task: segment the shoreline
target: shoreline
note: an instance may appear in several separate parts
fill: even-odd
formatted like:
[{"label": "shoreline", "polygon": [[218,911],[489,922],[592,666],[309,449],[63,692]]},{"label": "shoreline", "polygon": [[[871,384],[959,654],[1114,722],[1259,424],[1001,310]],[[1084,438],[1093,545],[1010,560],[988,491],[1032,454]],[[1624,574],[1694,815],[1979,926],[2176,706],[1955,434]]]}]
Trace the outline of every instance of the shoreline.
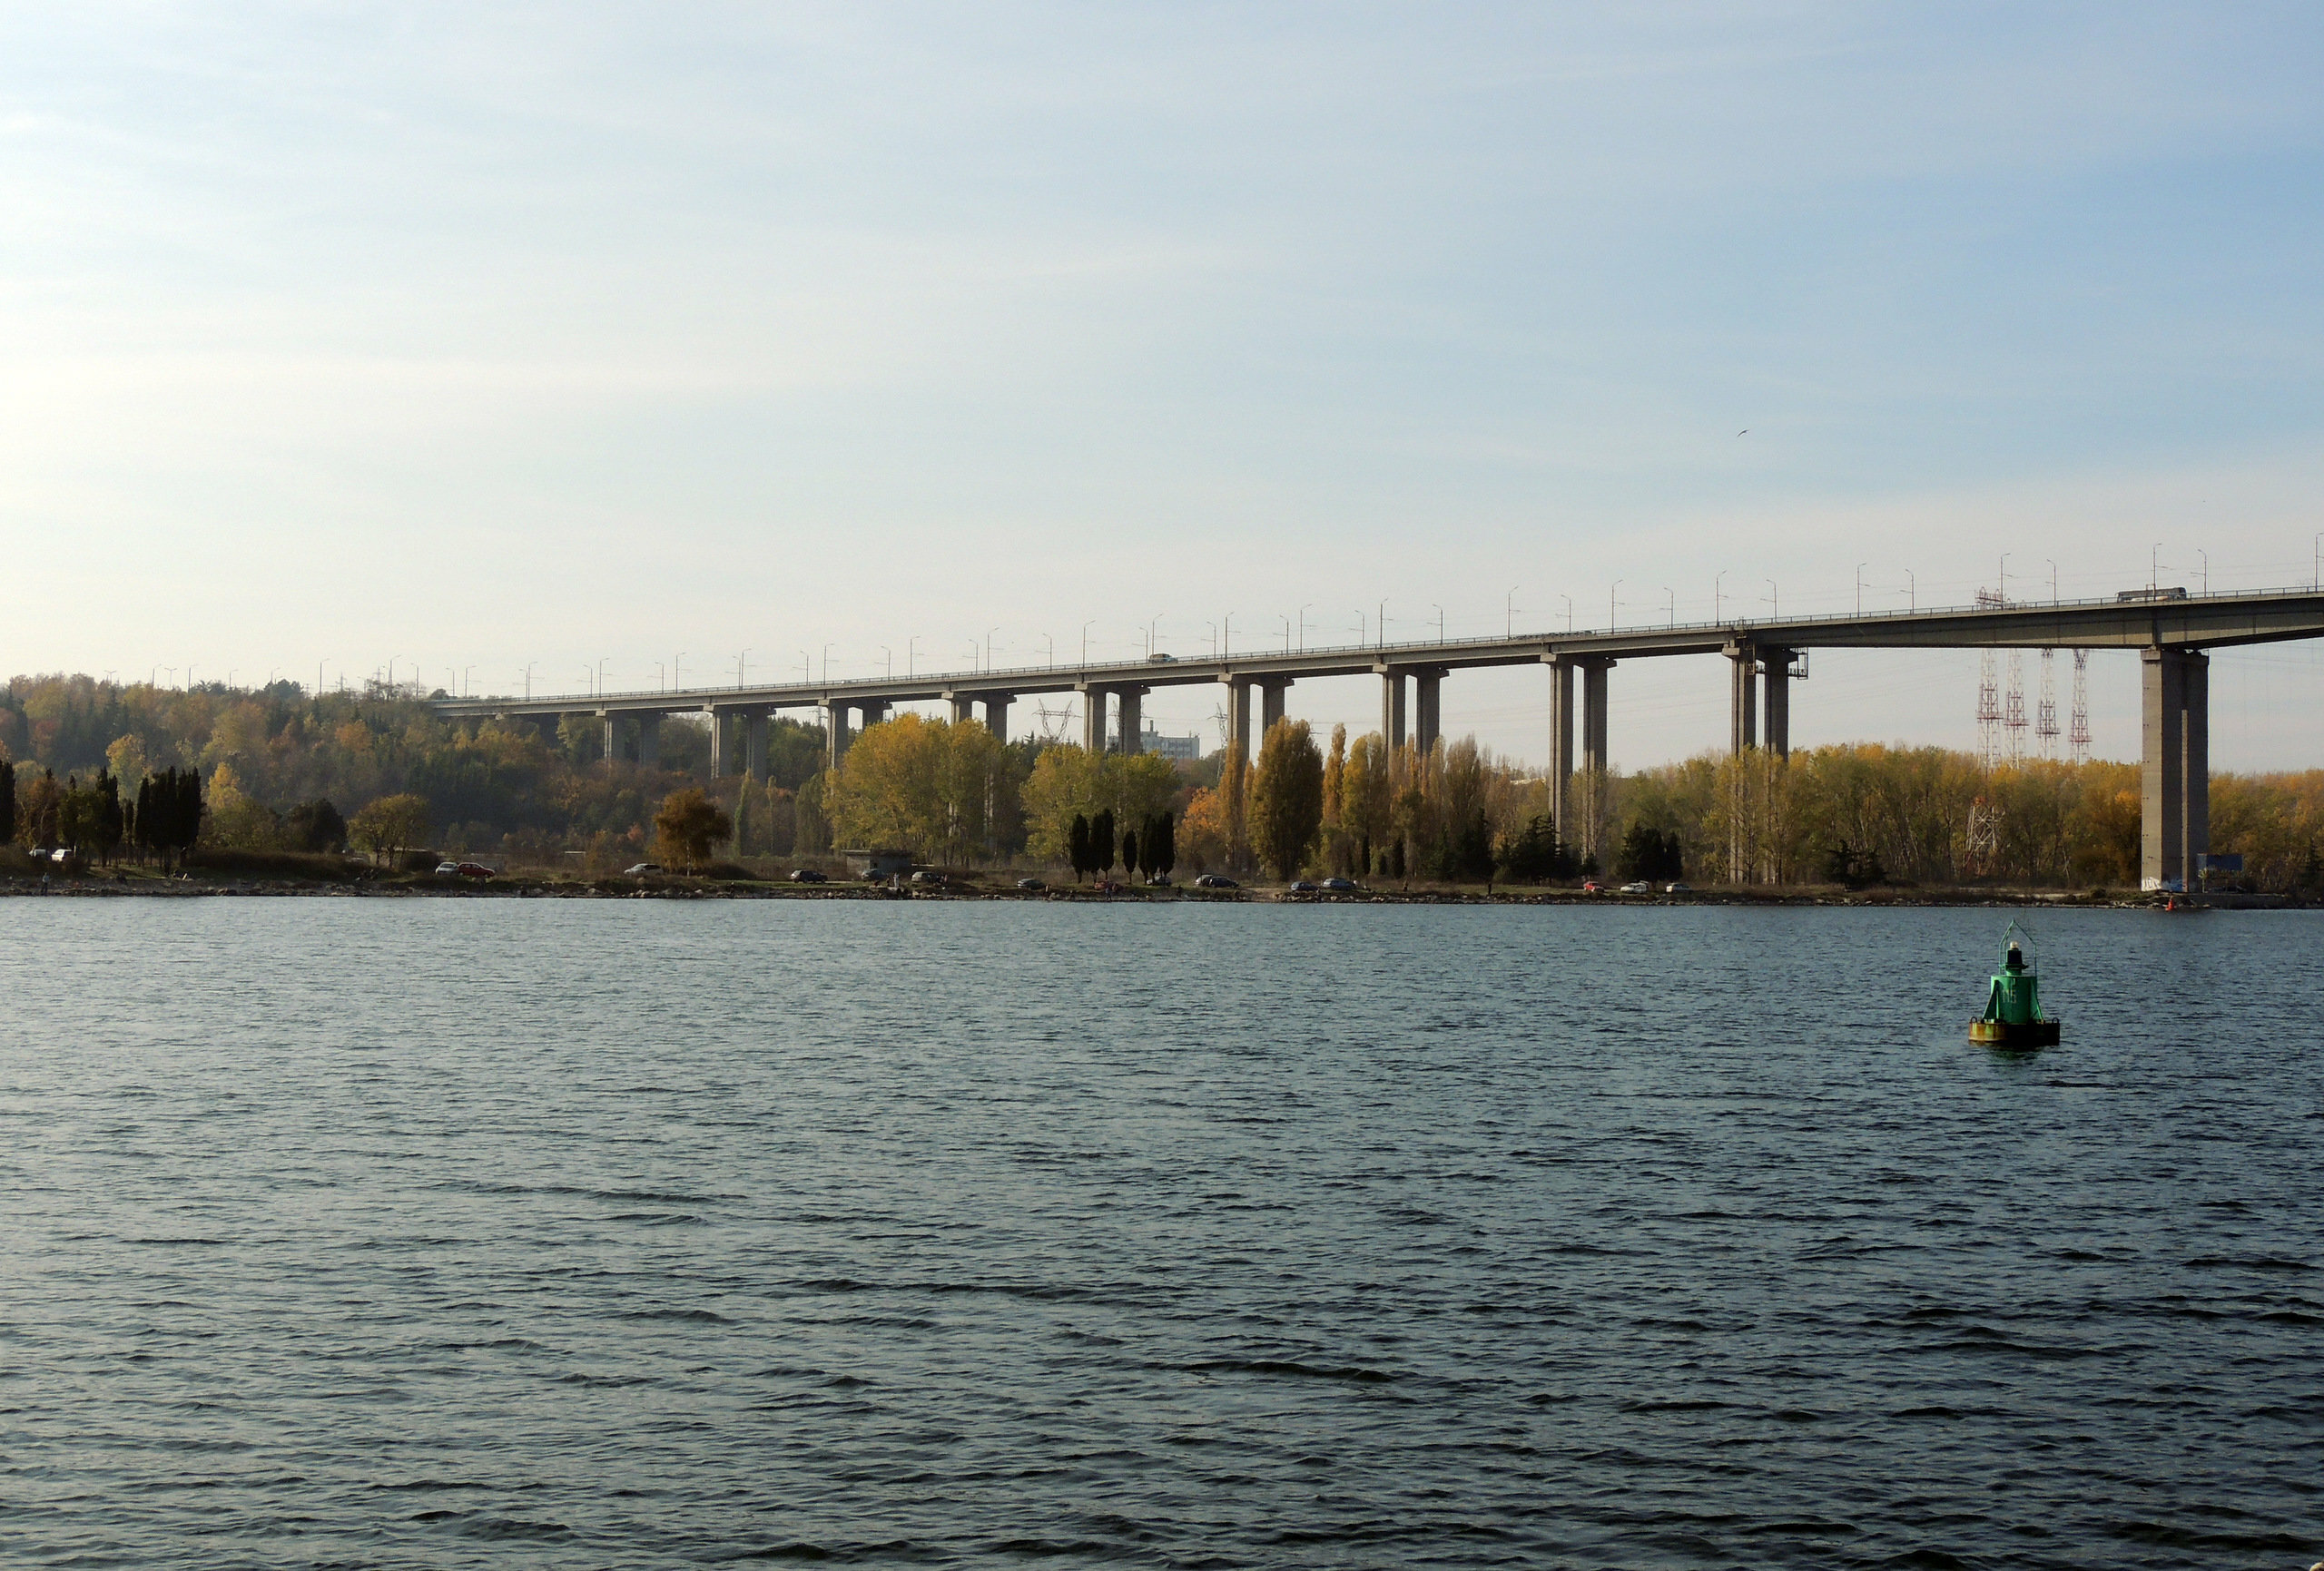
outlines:
[{"label": "shoreline", "polygon": [[1276,888],[1206,890],[1181,885],[1159,889],[1133,887],[1112,892],[1074,886],[1032,890],[965,884],[931,887],[807,886],[743,880],[594,880],[503,878],[481,884],[449,884],[409,877],[336,880],[257,878],[74,877],[44,880],[18,875],[0,878],[0,898],[319,898],[451,899],[878,900],[1002,901],[1094,904],[1204,903],[1290,905],[1467,905],[1614,908],[1755,907],[1936,908],[2162,909],[2167,898],[2187,909],[2312,909],[2324,903],[2303,896],[2227,891],[2194,895],[1957,889],[1844,890],[1827,888],[1707,889],[1680,895],[1587,893],[1576,889],[1433,889],[1364,890],[1353,893],[1295,893]]}]

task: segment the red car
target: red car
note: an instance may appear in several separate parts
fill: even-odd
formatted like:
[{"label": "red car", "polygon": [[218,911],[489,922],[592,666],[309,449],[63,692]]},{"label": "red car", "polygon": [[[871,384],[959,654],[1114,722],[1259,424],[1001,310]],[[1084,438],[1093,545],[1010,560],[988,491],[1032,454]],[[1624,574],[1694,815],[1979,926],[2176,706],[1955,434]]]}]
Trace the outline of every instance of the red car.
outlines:
[{"label": "red car", "polygon": [[472,861],[462,861],[458,864],[457,870],[459,875],[467,878],[482,879],[497,876],[498,870],[483,864]]},{"label": "red car", "polygon": [[1604,886],[1595,879],[1585,881],[1581,887],[1581,891],[1590,894],[1600,894],[1604,892]]}]

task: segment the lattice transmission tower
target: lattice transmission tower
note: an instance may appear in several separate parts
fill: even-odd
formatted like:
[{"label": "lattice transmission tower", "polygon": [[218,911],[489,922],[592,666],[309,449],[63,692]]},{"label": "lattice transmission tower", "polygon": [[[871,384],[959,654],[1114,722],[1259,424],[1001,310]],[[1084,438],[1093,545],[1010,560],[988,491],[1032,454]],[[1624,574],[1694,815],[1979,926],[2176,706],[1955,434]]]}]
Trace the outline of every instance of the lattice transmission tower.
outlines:
[{"label": "lattice transmission tower", "polygon": [[2004,702],[2003,724],[2005,734],[2008,761],[2013,767],[2022,763],[2024,756],[2024,740],[2028,723],[2025,709],[2022,650],[2013,647],[2008,652],[2008,685]]},{"label": "lattice transmission tower", "polygon": [[2060,734],[2054,689],[2054,649],[2043,648],[2040,650],[2040,689],[2035,730],[2040,752],[2044,761],[2055,759],[2057,740]]},{"label": "lattice transmission tower", "polygon": [[2086,678],[2088,650],[2077,648],[2073,653],[2069,744],[2073,761],[2078,764],[2089,762],[2092,744],[2088,713]]}]

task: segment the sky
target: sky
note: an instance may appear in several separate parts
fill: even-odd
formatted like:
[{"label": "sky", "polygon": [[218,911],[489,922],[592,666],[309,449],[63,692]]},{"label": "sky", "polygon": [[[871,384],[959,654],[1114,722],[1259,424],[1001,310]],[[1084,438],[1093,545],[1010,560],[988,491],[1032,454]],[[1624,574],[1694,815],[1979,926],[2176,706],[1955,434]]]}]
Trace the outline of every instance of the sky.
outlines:
[{"label": "sky", "polygon": [[[107,5],[0,6],[0,530],[12,586],[0,669],[353,684],[383,671],[479,694],[881,673],[1107,656],[1331,642],[1500,631],[1965,602],[2007,574],[2011,596],[2308,583],[2324,528],[2324,12],[2302,5]],[[1794,704],[1794,741],[1974,743],[1977,655],[1818,652]],[[2215,768],[2324,767],[2324,657],[2290,643],[2214,660]],[[1611,677],[1611,751],[1635,768],[1725,744],[1727,675],[1716,658],[1624,663]],[[1447,680],[1444,727],[1535,762],[1546,750],[1547,674],[1513,670]],[[2099,755],[2136,757],[2136,658],[2093,655],[2089,700]],[[1352,678],[1294,687],[1294,717],[1375,725],[1377,683]],[[1216,692],[1181,688],[1147,701],[1163,731],[1217,733]]]}]

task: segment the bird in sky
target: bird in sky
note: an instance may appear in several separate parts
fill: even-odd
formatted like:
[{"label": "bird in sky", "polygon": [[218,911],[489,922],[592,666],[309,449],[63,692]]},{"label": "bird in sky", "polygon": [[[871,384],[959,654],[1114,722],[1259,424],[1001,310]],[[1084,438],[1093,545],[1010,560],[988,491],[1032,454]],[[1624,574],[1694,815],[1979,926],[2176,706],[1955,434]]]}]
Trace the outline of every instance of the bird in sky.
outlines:
[{"label": "bird in sky", "polygon": [[1738,437],[1748,434],[1748,427],[1738,432]]}]

